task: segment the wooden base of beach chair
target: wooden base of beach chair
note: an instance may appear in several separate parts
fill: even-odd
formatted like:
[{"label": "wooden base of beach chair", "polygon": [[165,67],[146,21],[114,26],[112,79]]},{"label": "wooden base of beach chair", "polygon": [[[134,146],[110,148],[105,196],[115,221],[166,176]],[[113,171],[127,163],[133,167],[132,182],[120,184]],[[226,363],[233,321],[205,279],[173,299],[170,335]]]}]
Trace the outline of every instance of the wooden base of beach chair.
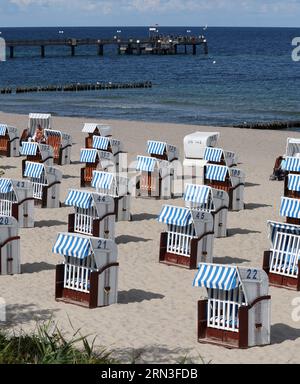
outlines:
[{"label": "wooden base of beach chair", "polygon": [[[218,345],[230,349],[238,348],[239,349],[246,349],[253,346],[257,346],[255,343],[255,339],[256,335],[252,336],[254,338],[251,342],[251,335],[249,338],[249,331],[252,332],[251,328],[255,329],[254,333],[259,331],[262,327],[262,324],[250,323],[250,309],[260,302],[271,299],[271,297],[269,296],[259,298],[250,306],[240,307],[238,316],[239,318],[239,328],[238,332],[209,327],[207,324],[207,311],[208,299],[198,301],[198,317],[197,321],[198,341],[200,343]],[[270,345],[266,342],[262,342],[259,346]]]},{"label": "wooden base of beach chair", "polygon": [[[167,252],[167,239],[169,233],[165,232],[161,234],[160,247],[159,262],[165,264],[172,266],[176,266],[185,268],[190,269],[197,269],[199,257],[198,252],[198,242],[202,239],[191,239],[191,252],[190,257]],[[205,260],[207,253],[201,255]]]},{"label": "wooden base of beach chair", "polygon": [[[280,288],[285,288],[291,290],[300,291],[300,278],[299,274],[297,278],[293,277],[281,275],[270,272],[270,267],[271,251],[265,251],[264,253],[263,266],[264,271],[268,274],[269,278],[269,284],[272,286]],[[300,271],[300,260],[298,263],[298,271]]]},{"label": "wooden base of beach chair", "polygon": [[[69,304],[73,304],[92,309],[99,307],[104,307],[110,305],[109,302],[113,301],[114,303],[117,302],[117,294],[116,289],[112,289],[111,284],[118,285],[113,281],[109,281],[109,270],[112,268],[118,268],[120,264],[116,263],[111,263],[104,267],[98,272],[91,272],[90,279],[90,293],[80,292],[75,290],[64,288],[64,271],[65,265],[63,264],[56,266],[56,278],[55,297],[56,301],[61,301]],[[108,285],[103,284],[103,289],[100,288],[99,278],[102,274],[103,278],[103,283],[107,283]],[[110,295],[114,296],[111,301]],[[117,273],[116,278],[117,280]]]}]

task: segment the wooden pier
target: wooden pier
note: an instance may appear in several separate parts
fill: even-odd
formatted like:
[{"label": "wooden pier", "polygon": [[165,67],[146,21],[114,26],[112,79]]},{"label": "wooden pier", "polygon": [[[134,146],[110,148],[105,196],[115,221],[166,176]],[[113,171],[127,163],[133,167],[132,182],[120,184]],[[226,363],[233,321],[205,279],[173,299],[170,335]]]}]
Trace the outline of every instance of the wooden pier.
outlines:
[{"label": "wooden pier", "polygon": [[180,47],[182,47],[182,53],[187,54],[190,50],[193,55],[197,55],[197,47],[203,47],[204,54],[208,54],[208,44],[206,38],[203,36],[196,37],[188,36],[156,36],[142,39],[127,39],[127,40],[116,37],[112,39],[68,39],[46,40],[7,40],[6,45],[9,51],[9,57],[14,59],[16,47],[40,47],[40,55],[42,58],[46,56],[46,47],[63,46],[70,48],[71,57],[76,55],[76,47],[83,46],[94,46],[98,56],[104,56],[105,47],[111,45],[115,46],[118,54],[138,55],[145,54],[168,55],[174,55],[179,54]]}]

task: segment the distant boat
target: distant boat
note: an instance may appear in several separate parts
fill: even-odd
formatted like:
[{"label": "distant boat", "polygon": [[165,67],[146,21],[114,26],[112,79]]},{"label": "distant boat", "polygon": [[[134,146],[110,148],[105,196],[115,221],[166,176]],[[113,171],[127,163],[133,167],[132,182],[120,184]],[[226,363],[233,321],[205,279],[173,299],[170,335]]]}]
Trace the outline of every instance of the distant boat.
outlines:
[{"label": "distant boat", "polygon": [[203,30],[207,30],[208,26],[207,23],[204,28],[203,29]]},{"label": "distant boat", "polygon": [[64,34],[64,32],[65,31],[61,30],[60,29],[59,34]]}]

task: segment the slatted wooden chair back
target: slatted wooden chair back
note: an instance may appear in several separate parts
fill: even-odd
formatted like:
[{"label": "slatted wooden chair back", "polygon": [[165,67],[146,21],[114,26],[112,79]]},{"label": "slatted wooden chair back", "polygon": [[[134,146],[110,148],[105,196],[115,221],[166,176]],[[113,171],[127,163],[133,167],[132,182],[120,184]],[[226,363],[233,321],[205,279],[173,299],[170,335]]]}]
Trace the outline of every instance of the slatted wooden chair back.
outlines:
[{"label": "slatted wooden chair back", "polygon": [[85,168],[84,169],[84,181],[87,183],[91,183],[93,178],[93,171],[97,170],[99,162],[99,160],[98,159],[96,163],[87,163]]},{"label": "slatted wooden chair back", "polygon": [[298,269],[298,264],[300,256],[300,236],[295,234],[277,232],[273,245],[271,249],[271,253],[270,272],[281,275],[296,278],[299,272]]},{"label": "slatted wooden chair back", "polygon": [[158,194],[159,192],[159,188],[157,175],[155,175],[151,172],[142,172],[140,180],[140,187],[141,191],[148,193],[149,195]]},{"label": "slatted wooden chair back", "polygon": [[0,150],[1,154],[6,155],[7,149],[8,148],[9,136],[7,133],[5,136],[0,136]]},{"label": "slatted wooden chair back", "polygon": [[59,136],[53,135],[47,137],[47,142],[45,143],[53,148],[54,155],[54,159],[59,159],[61,144],[61,137]]}]

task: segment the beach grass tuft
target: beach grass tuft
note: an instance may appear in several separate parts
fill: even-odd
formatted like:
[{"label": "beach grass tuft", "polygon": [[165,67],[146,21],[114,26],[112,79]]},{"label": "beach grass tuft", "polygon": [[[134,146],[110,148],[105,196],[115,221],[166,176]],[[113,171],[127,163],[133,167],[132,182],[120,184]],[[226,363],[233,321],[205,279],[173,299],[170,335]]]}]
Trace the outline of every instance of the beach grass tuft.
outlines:
[{"label": "beach grass tuft", "polygon": [[10,335],[5,330],[0,330],[0,364],[112,364],[117,362],[111,358],[109,353],[104,349],[96,351],[94,348],[94,343],[95,339],[90,343],[86,337],[80,336],[78,330],[69,341],[66,339],[58,327],[50,322],[37,325],[36,331],[32,334],[27,334],[22,331],[17,336],[16,334]]}]

